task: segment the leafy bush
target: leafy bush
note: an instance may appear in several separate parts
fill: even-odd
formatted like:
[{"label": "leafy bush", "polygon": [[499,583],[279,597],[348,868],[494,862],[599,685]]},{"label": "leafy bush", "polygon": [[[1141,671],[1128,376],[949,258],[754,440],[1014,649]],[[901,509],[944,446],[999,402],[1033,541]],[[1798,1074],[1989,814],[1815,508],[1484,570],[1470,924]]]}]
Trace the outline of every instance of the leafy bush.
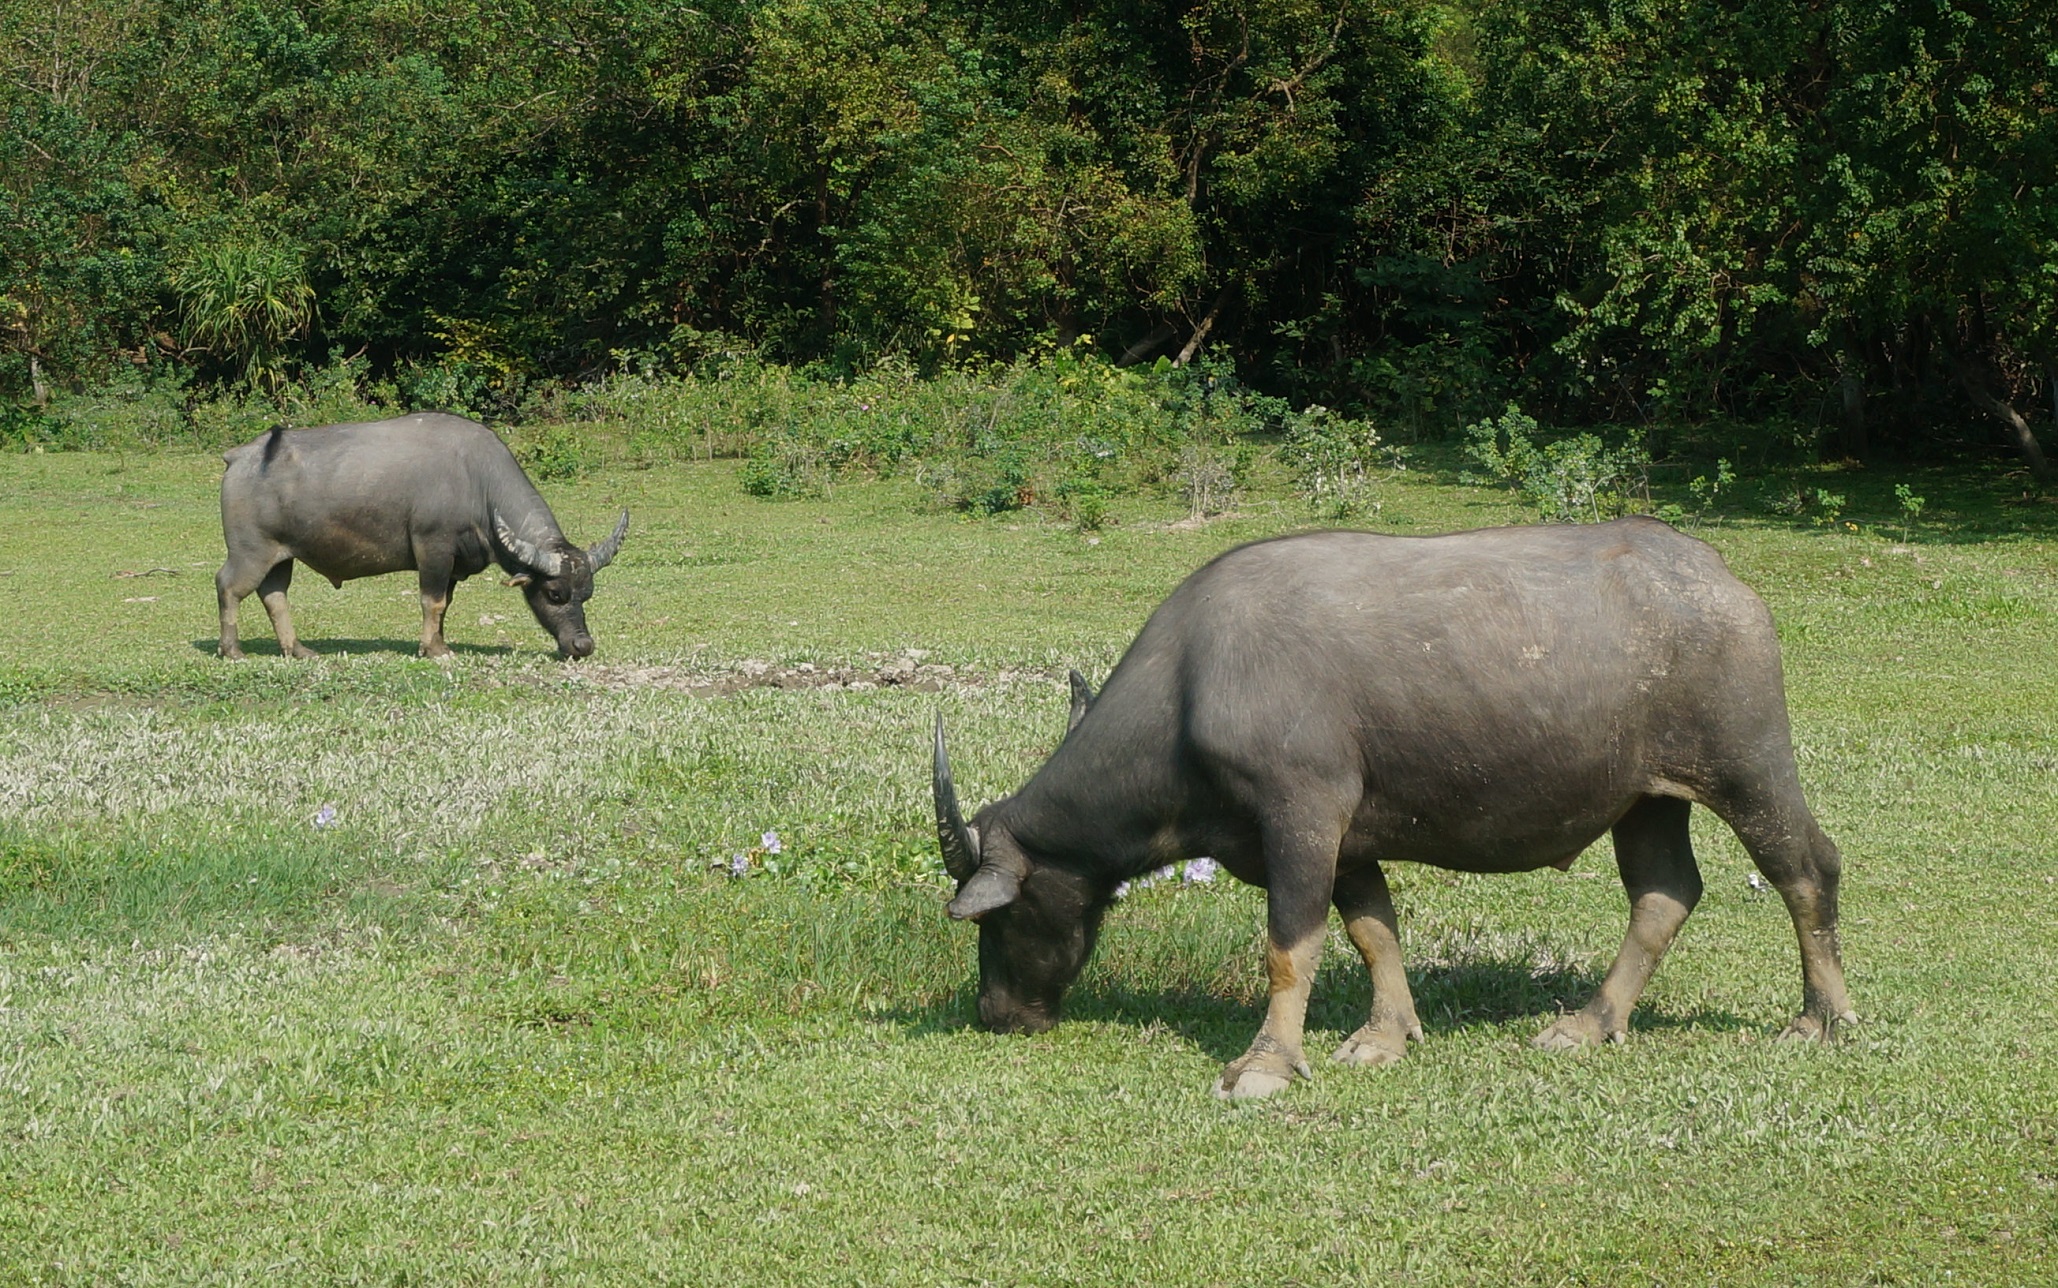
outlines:
[{"label": "leafy bush", "polygon": [[1648,501],[1649,455],[1639,440],[1611,448],[1597,436],[1587,432],[1539,445],[1534,439],[1539,424],[1511,403],[1499,419],[1475,422],[1466,429],[1468,455],[1486,469],[1488,480],[1502,482],[1520,494],[1546,522],[1596,522],[1628,513],[1633,500]]},{"label": "leafy bush", "polygon": [[26,423],[23,432],[36,434],[33,445],[59,450],[148,450],[190,440],[192,436],[183,377],[163,369],[147,370],[81,394],[57,398],[32,422]]},{"label": "leafy bush", "polygon": [[[1371,422],[1342,416],[1319,404],[1287,417],[1283,455],[1295,472],[1297,490],[1325,520],[1340,521],[1379,507],[1373,498],[1374,472],[1380,456],[1380,437]],[[1389,451],[1389,459],[1398,468],[1399,456]]]},{"label": "leafy bush", "polygon": [[602,454],[594,442],[567,425],[555,424],[515,435],[510,443],[511,451],[527,473],[535,480],[562,480],[576,478],[602,465]]}]

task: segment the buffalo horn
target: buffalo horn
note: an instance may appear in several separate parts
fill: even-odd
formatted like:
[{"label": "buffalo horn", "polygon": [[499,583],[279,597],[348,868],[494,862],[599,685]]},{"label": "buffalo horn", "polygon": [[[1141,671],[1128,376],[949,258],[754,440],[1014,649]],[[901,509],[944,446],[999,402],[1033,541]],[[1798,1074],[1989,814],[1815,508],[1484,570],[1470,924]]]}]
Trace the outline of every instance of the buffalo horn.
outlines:
[{"label": "buffalo horn", "polygon": [[628,530],[629,524],[629,515],[625,509],[621,515],[611,535],[587,552],[592,570],[596,572],[610,564],[617,553]]},{"label": "buffalo horn", "polygon": [[1069,672],[1070,694],[1070,707],[1067,732],[1078,725],[1092,705],[1095,695],[1089,683],[1078,670],[1074,669]]},{"label": "buffalo horn", "polygon": [[979,867],[978,847],[962,816],[958,803],[946,750],[943,720],[939,712],[934,731],[933,782],[937,829],[943,861],[948,873],[960,883],[967,881]]},{"label": "buffalo horn", "polygon": [[540,573],[547,578],[555,578],[563,572],[563,555],[555,551],[546,551],[518,536],[497,513],[493,517],[495,532],[501,544],[519,563]]}]

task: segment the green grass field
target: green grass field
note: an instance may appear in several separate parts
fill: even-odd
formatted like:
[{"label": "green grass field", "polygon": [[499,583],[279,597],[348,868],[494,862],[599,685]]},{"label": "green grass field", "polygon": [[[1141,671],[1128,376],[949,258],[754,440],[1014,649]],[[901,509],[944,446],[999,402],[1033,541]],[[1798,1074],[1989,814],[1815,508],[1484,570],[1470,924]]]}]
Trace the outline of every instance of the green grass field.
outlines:
[{"label": "green grass field", "polygon": [[[1621,937],[1626,908],[1604,845],[1569,872],[1482,879],[1400,867],[1393,882],[1427,1041],[1393,1070],[1329,1068],[1270,1102],[1225,1106],[1209,1090],[1262,1011],[1261,895],[1225,884],[1145,889],[1118,907],[1057,1031],[1000,1039],[969,1025],[974,931],[946,921],[928,800],[927,729],[942,710],[968,803],[1012,789],[1061,736],[1069,665],[1101,677],[1157,600],[1222,547],[1306,521],[1283,497],[1203,525],[1140,501],[1091,538],[1056,525],[935,514],[908,484],[849,483],[819,503],[746,498],[729,463],[604,472],[545,489],[574,540],[597,541],[622,505],[636,525],[588,611],[600,654],[561,666],[515,593],[481,577],[458,590],[448,666],[413,658],[420,616],[410,579],[295,583],[295,617],[319,662],[280,660],[255,599],[244,606],[245,664],[215,660],[212,574],[221,557],[213,456],[0,456],[0,1222],[0,1283],[2044,1284],[2058,1266],[2058,505],[2019,500],[1995,477],[1916,472],[1839,475],[1848,525],[1771,518],[1746,500],[1705,532],[1780,618],[1801,768],[1819,816],[1845,852],[1844,953],[1863,1025],[1833,1049],[1773,1042],[1800,999],[1791,924],[1726,831],[1696,822],[1708,893],[1642,1003],[1628,1044],[1569,1056],[1530,1051],[1527,1038],[1590,991]],[[1519,518],[1507,500],[1422,468],[1387,486],[1377,527],[1425,533]],[[1338,930],[1310,1014],[1309,1051],[1324,1052],[1363,1019],[1365,978]],[[1904,542],[1890,488],[1906,480],[1930,502]]]}]

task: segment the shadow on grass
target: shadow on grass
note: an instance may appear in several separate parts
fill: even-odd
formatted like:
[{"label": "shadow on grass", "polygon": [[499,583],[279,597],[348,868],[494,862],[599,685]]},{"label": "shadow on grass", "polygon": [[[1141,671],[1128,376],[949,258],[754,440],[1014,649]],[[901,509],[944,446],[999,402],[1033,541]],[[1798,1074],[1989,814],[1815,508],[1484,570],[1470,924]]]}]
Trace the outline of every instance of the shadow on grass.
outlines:
[{"label": "shadow on grass", "polygon": [[[1409,969],[1409,982],[1426,1039],[1531,1019],[1539,1032],[1561,1014],[1578,1010],[1599,987],[1601,972],[1540,966],[1528,959],[1483,957]],[[1063,1019],[1145,1027],[1165,1026],[1211,1058],[1225,1063],[1243,1053],[1263,1020],[1263,998],[1240,1001],[1200,984],[1154,987],[1089,969],[1088,976],[1066,997]],[[1328,1054],[1317,1032],[1350,1033],[1366,1021],[1370,989],[1361,963],[1342,959],[1321,968],[1307,1014],[1310,1059]],[[912,1036],[974,1028],[976,981],[968,980],[951,998],[886,1014]],[[1631,1033],[1688,1029],[1737,1033],[1760,1024],[1723,1009],[1658,1010],[1640,1003],[1631,1020]]]},{"label": "shadow on grass", "polygon": [[[2058,537],[2058,491],[2037,492],[2017,457],[1996,447],[1969,462],[1880,459],[1868,462],[1780,463],[1739,467],[1740,481],[1706,506],[1691,493],[1690,479],[1715,473],[1714,456],[1658,462],[1650,470],[1648,507],[1640,497],[1632,508],[1651,511],[1672,503],[1699,517],[1681,525],[1700,536],[1727,526],[1835,536],[1853,522],[1881,537],[1924,545],[1955,546]],[[1511,489],[1477,479],[1479,467],[1455,441],[1410,447],[1410,469],[1419,477],[1462,496],[1461,510],[1494,512],[1489,522],[1505,522],[1504,508],[1516,499]],[[1904,484],[1925,501],[1920,515],[1906,515],[1894,488]],[[1816,499],[1818,489],[1842,498],[1842,504],[1828,513]],[[1467,485],[1475,489],[1469,496],[1456,491]]]},{"label": "shadow on grass", "polygon": [[[301,643],[323,657],[355,655],[391,654],[414,658],[419,656],[420,642],[414,639],[331,638],[327,639],[303,639]],[[510,656],[518,651],[516,646],[450,643],[453,653],[469,656],[499,657]],[[253,657],[282,657],[276,639],[246,639],[241,642],[246,655]],[[220,641],[215,637],[190,641],[196,651],[211,656],[216,653]]]}]

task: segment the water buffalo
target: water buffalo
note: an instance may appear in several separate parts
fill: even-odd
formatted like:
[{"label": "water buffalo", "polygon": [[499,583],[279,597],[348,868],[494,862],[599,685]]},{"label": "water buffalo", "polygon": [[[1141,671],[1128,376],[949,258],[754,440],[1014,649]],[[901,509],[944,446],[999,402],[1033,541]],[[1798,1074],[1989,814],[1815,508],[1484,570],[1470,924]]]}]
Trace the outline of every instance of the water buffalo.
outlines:
[{"label": "water buffalo", "polygon": [[1799,937],[1804,1002],[1787,1035],[1820,1039],[1852,1020],[1835,931],[1840,855],[1805,803],[1792,750],[1777,640],[1769,611],[1706,544],[1641,517],[1601,525],[1504,528],[1420,538],[1328,531],[1237,547],[1194,573],[1154,612],[1096,697],[1075,682],[1072,723],[1061,745],[1020,791],[962,820],[938,718],[933,755],[936,819],[944,862],[959,885],[949,915],[979,920],[979,1019],[996,1032],[1039,1032],[1056,1022],[1061,998],[1086,961],[1117,884],[1178,859],[1209,854],[1237,878],[1267,889],[1269,1007],[1256,1039],[1220,1076],[1220,1096],[1266,1096],[1311,1073],[1303,1053],[1304,1017],[1332,903],[1372,977],[1371,1016],[1334,1054],[1345,1065],[1389,1064],[1422,1035],[1403,968],[1383,862],[1408,861],[1485,874],[1564,866],[1609,830],[1631,909],[1626,939],[1592,1001],[1545,1027],[1535,1044],[1556,1049],[1623,1039],[1634,1003],[1703,889],[1688,837],[1689,803],[1705,804],[1732,827],[1786,904]]},{"label": "water buffalo", "polygon": [[418,571],[423,618],[420,652],[425,657],[449,656],[442,625],[454,584],[498,563],[523,592],[536,621],[555,639],[561,658],[584,658],[595,649],[582,607],[594,590],[594,575],[614,558],[628,529],[626,510],[609,538],[587,551],[568,543],[548,506],[500,439],[484,425],[447,413],[423,413],[382,421],[296,429],[278,427],[226,453],[220,505],[228,557],[217,576],[221,657],[242,658],[237,631],[238,603],[258,591],[285,654],[303,659],[316,656],[296,636],[286,598],[296,558],[339,587],[347,580],[410,569]]}]

